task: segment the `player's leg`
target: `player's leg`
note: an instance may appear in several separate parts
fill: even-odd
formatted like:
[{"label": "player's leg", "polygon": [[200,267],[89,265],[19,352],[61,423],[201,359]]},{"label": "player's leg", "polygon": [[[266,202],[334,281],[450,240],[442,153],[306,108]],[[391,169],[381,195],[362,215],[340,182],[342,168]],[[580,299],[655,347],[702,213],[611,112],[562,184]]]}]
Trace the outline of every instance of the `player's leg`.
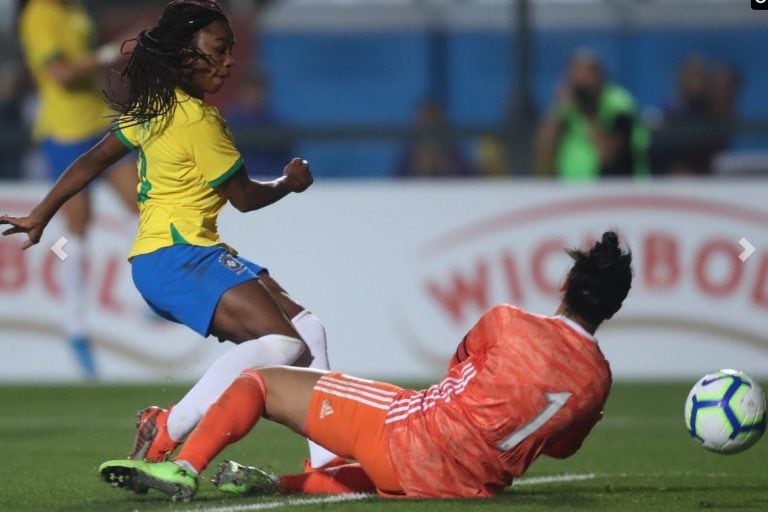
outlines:
[{"label": "player's leg", "polygon": [[327,351],[327,341],[325,328],[319,318],[306,309],[289,295],[268,273],[261,273],[260,279],[270,292],[276,301],[302,337],[307,345],[313,358],[309,368],[324,370],[330,370],[330,366]]},{"label": "player's leg", "polygon": [[232,340],[238,345],[219,357],[194,386],[171,411],[168,420],[169,435],[174,439],[181,440],[192,430],[203,415],[219,396],[243,370],[253,367],[280,365],[307,365],[310,357],[305,345],[300,336],[259,278],[235,286],[223,294],[216,308],[211,327],[211,333],[219,338]]},{"label": "player's leg", "polygon": [[62,208],[66,226],[66,234],[67,242],[63,248],[67,256],[63,263],[65,269],[61,274],[62,278],[61,282],[65,307],[64,324],[65,333],[76,356],[80,367],[85,376],[91,378],[96,376],[95,362],[87,327],[87,303],[86,252],[86,234],[91,215],[91,205],[88,191],[83,191],[70,199]]},{"label": "player's leg", "polygon": [[[85,190],[71,198],[62,208],[66,232],[61,234],[68,240],[63,249],[68,256],[63,263],[62,280],[63,302],[65,310],[63,330],[74,353],[81,371],[86,377],[93,378],[96,374],[95,363],[86,324],[87,281],[85,271],[85,260],[86,252],[85,241],[91,213],[89,194]],[[41,144],[40,148],[48,169],[50,179],[55,182],[73,161],[93,145],[98,139],[92,139],[71,143],[65,143],[46,138]]]},{"label": "player's leg", "polygon": [[213,480],[221,490],[242,494],[275,490],[284,493],[332,494],[351,492],[372,492],[377,488],[395,494],[401,492],[400,485],[389,458],[385,420],[391,402],[401,389],[389,384],[360,379],[333,372],[321,374],[310,391],[308,382],[304,382],[297,394],[298,375],[307,375],[307,370],[284,368],[267,368],[258,370],[267,391],[266,416],[293,429],[340,455],[358,460],[360,464],[349,464],[315,472],[276,477],[272,490],[264,483],[264,471],[230,462],[221,464]]},{"label": "player's leg", "polygon": [[[317,318],[307,312],[290,297],[265,271],[260,271],[258,281],[251,280],[227,291],[217,305],[210,332],[220,337],[244,342],[219,358],[196,384],[170,412],[151,406],[140,413],[137,438],[130,454],[131,458],[147,458],[151,460],[161,460],[168,451],[172,451],[197,423],[209,406],[244,368],[282,364],[306,365],[306,361],[296,360],[290,352],[298,347],[296,332],[312,340],[312,346],[320,350],[327,365],[325,334],[324,328]],[[311,467],[320,467],[330,464],[340,464],[346,462],[334,454],[309,441]],[[293,330],[282,311],[291,314],[299,312],[300,321],[293,323]]]},{"label": "player's leg", "polygon": [[[242,370],[252,367],[286,364],[307,365],[310,356],[299,334],[258,276],[264,269],[246,260],[234,257],[221,247],[206,248],[176,246],[134,258],[133,267],[134,281],[144,297],[158,311],[165,312],[165,316],[188,326],[205,336],[210,334],[239,344],[218,358],[193,387],[170,411],[149,408],[140,413],[137,435],[129,457],[160,460],[191,431],[208,408],[237,376]],[[157,271],[158,267],[164,269],[160,275]]]},{"label": "player's leg", "polygon": [[[127,489],[144,491],[148,488],[160,490],[175,500],[192,498],[197,488],[197,474],[206,468],[210,461],[227,446],[242,438],[267,411],[267,400],[266,385],[259,371],[252,369],[245,371],[228,387],[208,410],[188,438],[174,462],[150,462],[135,460],[110,460],[100,466],[99,471],[103,479],[111,485]],[[293,382],[283,379],[273,386],[286,386],[285,392],[269,394],[269,401],[291,400],[290,407],[281,408],[274,404],[269,408],[276,407],[281,417],[290,414],[303,415],[307,409],[300,404],[308,401],[311,391],[320,374],[312,369],[293,374]],[[302,421],[298,418],[287,418],[287,423],[298,425]]]},{"label": "player's leg", "polygon": [[377,493],[376,486],[359,463],[349,463],[302,473],[276,475],[255,466],[247,466],[228,459],[219,465],[212,481],[220,491],[243,496],[247,495],[294,494],[318,494],[325,495],[359,493]]},{"label": "player's leg", "polygon": [[303,423],[307,413],[314,385],[323,373],[316,370],[280,367],[277,368],[250,369],[243,371],[240,375],[208,410],[182,447],[175,460],[199,472],[203,471],[212,459],[227,446],[235,442],[247,434],[260,418],[265,415],[273,420],[286,426],[303,435]]},{"label": "player's leg", "polygon": [[[64,248],[68,256],[66,260],[67,269],[63,274],[62,281],[65,309],[65,331],[82,370],[87,377],[96,376],[96,370],[93,352],[86,324],[87,279],[85,272],[86,246],[86,237],[92,214],[92,204],[89,192],[84,190],[69,200],[62,208],[67,230],[65,236],[68,241]],[[135,163],[123,158],[107,175],[107,179],[116,190],[121,200],[131,212],[137,212],[136,197],[137,180]],[[59,146],[52,150],[62,153],[49,160],[59,176],[74,159],[79,156],[78,152],[85,151],[92,141],[85,143]]]},{"label": "player's leg", "polygon": [[[289,318],[309,349],[312,359],[309,368],[324,370],[331,370],[327,350],[327,341],[325,328],[320,319],[295,301],[267,272],[260,274],[260,279],[270,291],[277,302]],[[314,468],[342,465],[346,461],[312,441],[308,440],[310,456],[309,460],[305,461],[305,470],[310,471]]]},{"label": "player's leg", "polygon": [[[357,458],[371,478],[365,478],[359,485],[368,490],[372,480],[377,486],[390,492],[399,492],[399,482],[389,460],[384,421],[388,408],[398,389],[394,386],[308,369],[277,367],[246,370],[228,387],[208,410],[175,458],[175,467],[167,462],[153,463],[131,460],[106,461],[100,468],[101,477],[110,484],[128,489],[151,487],[162,491],[174,498],[190,498],[197,489],[197,476],[225,447],[244,437],[262,417],[266,416],[304,435],[311,435],[324,445],[345,456]],[[313,472],[300,482],[282,479],[279,484],[284,492],[317,492],[322,480],[333,479],[333,472]],[[289,488],[289,485],[300,485],[301,489]],[[327,481],[321,488],[328,493]]]}]

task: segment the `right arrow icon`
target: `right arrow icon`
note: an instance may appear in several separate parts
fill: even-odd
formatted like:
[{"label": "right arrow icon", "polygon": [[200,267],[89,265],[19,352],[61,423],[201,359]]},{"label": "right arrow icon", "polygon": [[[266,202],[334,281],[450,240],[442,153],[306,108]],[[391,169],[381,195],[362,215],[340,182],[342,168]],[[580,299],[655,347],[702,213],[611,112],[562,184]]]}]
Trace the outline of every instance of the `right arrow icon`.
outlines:
[{"label": "right arrow icon", "polygon": [[755,247],[745,238],[743,237],[739,240],[739,244],[744,248],[743,252],[739,255],[739,259],[744,262],[756,251]]}]

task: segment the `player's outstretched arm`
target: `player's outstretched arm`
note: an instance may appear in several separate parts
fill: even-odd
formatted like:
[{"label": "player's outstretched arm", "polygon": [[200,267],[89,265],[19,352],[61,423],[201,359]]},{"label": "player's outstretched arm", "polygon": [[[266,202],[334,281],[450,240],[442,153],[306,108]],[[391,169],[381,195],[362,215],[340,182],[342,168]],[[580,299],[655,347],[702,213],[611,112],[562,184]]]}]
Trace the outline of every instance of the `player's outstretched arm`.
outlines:
[{"label": "player's outstretched arm", "polygon": [[120,43],[110,43],[102,46],[93,53],[77,61],[68,61],[63,58],[59,58],[51,59],[47,64],[47,70],[50,77],[61,86],[65,88],[71,88],[75,87],[84,79],[92,75],[99,69],[113,64],[122,56]]},{"label": "player's outstretched arm", "polygon": [[235,208],[242,212],[253,211],[270,205],[292,192],[300,193],[307,189],[314,181],[307,161],[299,158],[294,158],[284,169],[283,177],[267,182],[254,181],[249,178],[244,167],[239,170],[234,176],[219,186],[218,190],[224,195]]},{"label": "player's outstretched arm", "polygon": [[568,458],[578,451],[584,441],[598,421],[602,418],[603,414],[602,409],[594,413],[586,415],[558,439],[549,445],[544,451],[547,456],[561,459]]},{"label": "player's outstretched arm", "polygon": [[0,216],[0,225],[12,225],[1,234],[6,235],[21,233],[27,233],[29,239],[22,245],[22,249],[26,249],[38,243],[48,222],[64,203],[84,188],[105,169],[130,152],[113,133],[109,133],[92,148],[78,158],[59,179],[41,202],[25,217]]}]

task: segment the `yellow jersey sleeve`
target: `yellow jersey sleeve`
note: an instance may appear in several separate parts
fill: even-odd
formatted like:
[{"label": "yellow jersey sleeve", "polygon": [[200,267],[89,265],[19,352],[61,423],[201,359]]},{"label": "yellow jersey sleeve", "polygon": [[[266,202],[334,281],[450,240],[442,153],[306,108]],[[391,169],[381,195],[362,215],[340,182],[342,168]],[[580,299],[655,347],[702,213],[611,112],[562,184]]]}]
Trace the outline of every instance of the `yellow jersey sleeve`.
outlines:
[{"label": "yellow jersey sleeve", "polygon": [[114,128],[114,133],[117,137],[128,149],[133,150],[138,149],[139,143],[136,124],[124,126],[121,118]]},{"label": "yellow jersey sleeve", "polygon": [[244,163],[240,153],[235,146],[233,138],[224,120],[214,107],[206,105],[200,109],[201,115],[188,124],[184,133],[184,143],[192,159],[208,184],[213,187],[221,185],[241,168]]}]

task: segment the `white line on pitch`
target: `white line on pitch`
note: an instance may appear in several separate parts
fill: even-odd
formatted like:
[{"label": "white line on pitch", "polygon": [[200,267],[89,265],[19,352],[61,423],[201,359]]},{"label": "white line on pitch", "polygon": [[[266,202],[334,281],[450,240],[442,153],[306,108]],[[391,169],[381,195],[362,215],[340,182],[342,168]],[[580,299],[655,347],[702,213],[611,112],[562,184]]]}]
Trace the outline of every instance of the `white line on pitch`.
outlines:
[{"label": "white line on pitch", "polygon": [[[181,512],[248,512],[281,508],[286,507],[306,505],[326,504],[360,500],[373,497],[375,496],[371,494],[344,494],[340,495],[311,498],[288,499],[250,504],[236,505],[223,507],[190,509]],[[586,474],[568,474],[523,478],[515,481],[514,486],[543,484],[547,483],[581,481],[596,478],[594,473]]]},{"label": "white line on pitch", "polygon": [[343,494],[341,495],[336,495],[313,498],[300,498],[240,505],[222,507],[210,508],[188,509],[181,512],[246,512],[275,509],[285,507],[306,505],[325,504],[335,503],[361,500],[375,496],[371,494]]},{"label": "white line on pitch", "polygon": [[563,482],[580,481],[592,479],[596,476],[594,473],[588,473],[586,474],[567,474],[546,476],[530,477],[518,479],[513,482],[513,486],[530,485]]}]

